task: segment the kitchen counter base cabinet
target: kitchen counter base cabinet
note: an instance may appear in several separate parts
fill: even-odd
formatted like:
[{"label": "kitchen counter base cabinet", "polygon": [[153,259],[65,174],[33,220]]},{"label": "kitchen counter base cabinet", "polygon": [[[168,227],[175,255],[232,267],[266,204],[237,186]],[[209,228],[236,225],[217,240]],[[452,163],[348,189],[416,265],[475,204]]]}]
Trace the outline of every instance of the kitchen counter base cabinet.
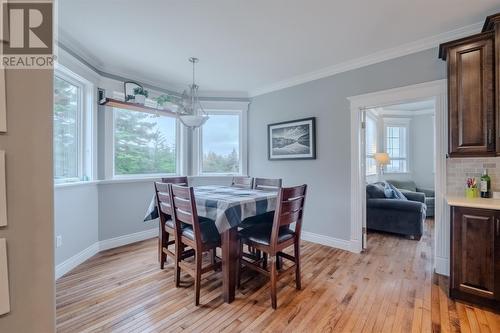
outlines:
[{"label": "kitchen counter base cabinet", "polygon": [[462,207],[451,207],[451,228],[450,297],[490,307],[500,311],[500,211],[496,210]]}]

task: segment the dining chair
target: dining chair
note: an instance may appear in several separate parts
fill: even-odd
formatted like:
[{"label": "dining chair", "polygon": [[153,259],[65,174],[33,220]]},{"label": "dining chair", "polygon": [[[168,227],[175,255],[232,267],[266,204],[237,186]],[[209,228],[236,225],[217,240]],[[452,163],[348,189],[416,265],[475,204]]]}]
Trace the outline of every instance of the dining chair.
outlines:
[{"label": "dining chair", "polygon": [[[195,306],[199,305],[201,275],[209,271],[221,268],[221,262],[216,257],[216,248],[221,246],[220,235],[213,220],[198,216],[196,206],[194,192],[192,187],[186,187],[170,184],[170,193],[176,230],[176,241],[175,284],[178,288],[180,284],[180,276],[181,268],[195,279]],[[194,252],[195,260],[194,264],[185,261],[183,256],[184,250],[188,245]],[[202,258],[203,252],[211,251],[211,264],[202,268]]]},{"label": "dining chair", "polygon": [[253,178],[251,177],[233,177],[231,186],[234,187],[252,189],[253,187]]},{"label": "dining chair", "polygon": [[[169,246],[174,245],[175,247],[175,230],[172,218],[172,215],[169,198],[169,192],[168,187],[164,184],[175,184],[187,186],[188,184],[188,179],[184,176],[179,177],[174,177],[162,178],[160,183],[155,183],[156,197],[159,219],[158,257],[160,263],[160,268],[163,269],[168,255],[170,255],[174,260],[175,256],[175,249],[173,250],[169,249]],[[173,239],[169,240],[171,235]]]},{"label": "dining chair", "polygon": [[282,187],[282,179],[277,179],[259,178],[255,178],[254,181],[253,187],[254,189],[263,190],[277,191],[278,190]]},{"label": "dining chair", "polygon": [[[277,198],[277,204],[272,225],[264,224],[243,229],[238,233],[240,241],[239,254],[238,273],[237,282],[239,287],[241,279],[241,265],[261,273],[270,277],[271,291],[271,300],[273,309],[277,309],[277,291],[276,289],[277,281],[287,273],[295,271],[296,290],[301,290],[300,255],[300,241],[302,222],[303,210],[306,194],[307,185],[293,187],[280,189]],[[251,261],[246,259],[243,255],[243,245],[245,244],[266,254],[269,260],[270,271],[267,268],[267,263],[261,265],[262,259]],[[283,258],[291,261],[295,264],[282,271],[279,271],[278,262],[278,258]],[[294,246],[294,254],[293,256],[283,252],[286,248]],[[290,229],[290,224],[295,223],[295,230]]]}]

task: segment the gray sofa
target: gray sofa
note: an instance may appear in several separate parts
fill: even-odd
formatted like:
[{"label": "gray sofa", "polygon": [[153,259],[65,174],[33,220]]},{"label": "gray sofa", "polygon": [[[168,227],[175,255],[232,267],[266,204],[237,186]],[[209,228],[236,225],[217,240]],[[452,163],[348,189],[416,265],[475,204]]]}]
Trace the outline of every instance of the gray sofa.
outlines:
[{"label": "gray sofa", "polygon": [[393,199],[386,199],[384,191],[384,183],[381,182],[366,185],[367,205],[367,212],[366,216],[368,229],[401,234],[419,239],[421,238],[423,231],[423,225],[426,215],[425,194],[416,192],[406,192],[402,194],[409,200]]},{"label": "gray sofa", "polygon": [[416,183],[413,181],[406,181],[390,180],[386,181],[391,184],[400,190],[404,194],[408,192],[414,192],[421,193],[425,194],[425,203],[427,207],[426,213],[426,217],[434,217],[435,209],[435,192],[433,189],[429,189],[417,187]]}]

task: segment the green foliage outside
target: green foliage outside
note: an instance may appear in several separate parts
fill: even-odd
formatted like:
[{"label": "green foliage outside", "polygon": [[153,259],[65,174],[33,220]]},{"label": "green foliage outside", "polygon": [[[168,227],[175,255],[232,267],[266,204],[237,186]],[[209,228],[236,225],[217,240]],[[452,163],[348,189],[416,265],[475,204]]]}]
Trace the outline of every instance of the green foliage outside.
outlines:
[{"label": "green foliage outside", "polygon": [[234,147],[232,152],[226,155],[218,154],[211,152],[205,153],[203,157],[203,172],[208,173],[239,173],[239,158],[238,153]]},{"label": "green foliage outside", "polygon": [[[115,131],[114,135],[115,141],[115,174],[120,175],[161,173],[176,173],[176,154],[175,143],[167,142],[167,139],[157,123],[157,116],[146,113],[115,109]],[[175,120],[172,128],[175,131]]]},{"label": "green foliage outside", "polygon": [[58,180],[65,179],[79,178],[78,171],[78,115],[79,88],[62,79],[55,77],[54,82],[54,124],[53,129],[54,151],[54,179]]}]

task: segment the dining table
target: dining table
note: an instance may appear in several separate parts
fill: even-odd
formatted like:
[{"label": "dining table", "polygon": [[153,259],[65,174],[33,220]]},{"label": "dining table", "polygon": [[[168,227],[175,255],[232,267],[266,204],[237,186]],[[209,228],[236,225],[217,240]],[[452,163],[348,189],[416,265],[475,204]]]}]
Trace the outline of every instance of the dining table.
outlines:
[{"label": "dining table", "polygon": [[[196,205],[198,216],[204,217],[213,220],[217,229],[221,236],[221,252],[223,289],[222,294],[225,302],[230,303],[234,300],[235,296],[237,267],[239,246],[238,235],[238,227],[245,219],[267,213],[276,210],[277,191],[251,189],[228,186],[212,185],[207,186],[198,186],[194,187],[194,192]],[[158,211],[154,195],[145,215],[144,221],[149,221],[158,218]]]}]

